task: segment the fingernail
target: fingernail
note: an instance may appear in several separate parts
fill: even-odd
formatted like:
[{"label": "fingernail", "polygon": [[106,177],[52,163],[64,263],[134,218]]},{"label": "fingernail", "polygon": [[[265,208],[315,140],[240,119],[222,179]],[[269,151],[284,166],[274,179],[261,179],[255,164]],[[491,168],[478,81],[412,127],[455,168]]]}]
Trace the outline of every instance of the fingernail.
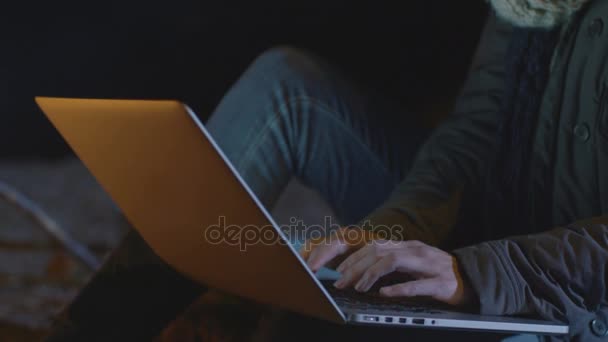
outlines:
[{"label": "fingernail", "polygon": [[359,292],[362,292],[362,288],[363,289],[365,284],[364,283],[363,279],[361,279],[355,284],[354,289]]}]

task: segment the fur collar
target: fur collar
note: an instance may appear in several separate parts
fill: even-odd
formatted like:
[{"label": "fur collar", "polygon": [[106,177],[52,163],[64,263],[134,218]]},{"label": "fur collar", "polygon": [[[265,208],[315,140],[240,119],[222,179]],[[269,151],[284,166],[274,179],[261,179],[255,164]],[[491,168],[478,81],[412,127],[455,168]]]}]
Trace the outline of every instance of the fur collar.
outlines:
[{"label": "fur collar", "polygon": [[489,1],[499,17],[518,27],[541,28],[549,29],[563,24],[569,20],[572,15],[580,9],[583,5],[592,0],[487,0]]}]

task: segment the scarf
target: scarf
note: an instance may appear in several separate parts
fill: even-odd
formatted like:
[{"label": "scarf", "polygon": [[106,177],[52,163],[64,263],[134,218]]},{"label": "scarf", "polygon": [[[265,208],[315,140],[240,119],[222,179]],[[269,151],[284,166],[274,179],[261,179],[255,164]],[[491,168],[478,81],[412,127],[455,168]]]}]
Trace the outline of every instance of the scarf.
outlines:
[{"label": "scarf", "polygon": [[501,119],[494,153],[486,174],[484,203],[485,209],[485,224],[488,229],[488,238],[500,238],[505,236],[530,233],[546,227],[550,224],[550,215],[549,198],[541,199],[530,203],[529,170],[532,145],[542,98],[549,78],[551,61],[559,38],[560,27],[589,0],[489,0],[498,16],[512,24],[514,28],[505,59],[505,89],[500,108]]},{"label": "scarf", "polygon": [[574,13],[578,11],[584,4],[591,0],[489,0],[492,6],[499,17],[511,23],[516,27],[529,28],[539,28],[550,29],[562,25],[570,19]]}]

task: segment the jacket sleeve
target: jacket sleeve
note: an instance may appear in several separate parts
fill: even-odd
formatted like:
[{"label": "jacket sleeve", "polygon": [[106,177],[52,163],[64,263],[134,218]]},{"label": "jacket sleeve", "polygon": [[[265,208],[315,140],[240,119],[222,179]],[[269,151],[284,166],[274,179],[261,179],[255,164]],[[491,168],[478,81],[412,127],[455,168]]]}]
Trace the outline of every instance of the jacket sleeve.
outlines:
[{"label": "jacket sleeve", "polygon": [[386,202],[360,223],[365,228],[405,226],[403,238],[420,240],[432,244],[438,244],[444,240],[455,222],[459,207],[462,190],[480,178],[481,170],[491,151],[498,125],[499,103],[503,91],[504,58],[512,27],[498,19],[492,12],[486,24],[466,82],[457,101],[453,112],[447,120],[437,128],[421,149],[408,175]]},{"label": "jacket sleeve", "polygon": [[548,320],[568,323],[570,327],[571,337],[584,341],[607,340],[608,296],[606,285],[608,274],[608,216],[603,216],[535,235],[522,236],[496,241],[492,241],[461,249],[454,252],[463,270],[479,297],[481,313],[495,315],[519,315],[532,314]]}]

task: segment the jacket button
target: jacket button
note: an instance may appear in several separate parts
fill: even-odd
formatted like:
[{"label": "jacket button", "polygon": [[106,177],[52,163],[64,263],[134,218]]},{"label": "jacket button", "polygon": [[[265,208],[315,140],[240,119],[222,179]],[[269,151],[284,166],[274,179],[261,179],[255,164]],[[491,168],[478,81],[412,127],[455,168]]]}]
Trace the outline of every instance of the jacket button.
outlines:
[{"label": "jacket button", "polygon": [[599,337],[603,337],[607,335],[608,333],[608,326],[602,321],[598,319],[593,319],[590,323],[590,327],[593,334]]},{"label": "jacket button", "polygon": [[596,19],[592,21],[588,28],[588,33],[590,37],[597,37],[601,35],[603,31],[604,25],[603,20],[600,18],[596,18]]},{"label": "jacket button", "polygon": [[582,124],[578,124],[574,126],[573,132],[576,137],[585,142],[589,140],[590,136],[590,132],[589,127],[587,124],[583,123]]}]

